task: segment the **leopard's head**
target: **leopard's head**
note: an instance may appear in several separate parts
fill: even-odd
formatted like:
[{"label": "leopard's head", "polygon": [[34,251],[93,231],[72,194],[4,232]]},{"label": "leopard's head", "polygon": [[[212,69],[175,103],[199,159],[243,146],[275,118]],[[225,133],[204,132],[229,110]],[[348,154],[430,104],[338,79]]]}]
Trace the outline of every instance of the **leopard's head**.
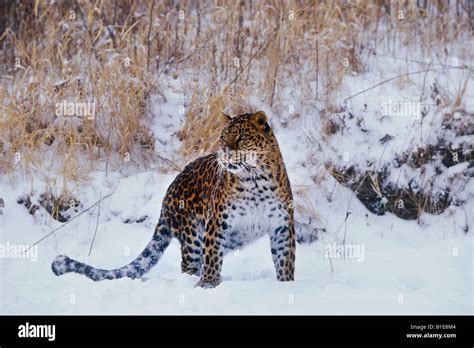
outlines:
[{"label": "leopard's head", "polygon": [[270,126],[266,115],[262,110],[255,113],[248,113],[231,118],[224,114],[227,123],[222,132],[220,137],[221,151],[219,151],[219,163],[226,169],[234,173],[245,173],[266,165],[268,156],[270,156],[278,150],[278,144]]}]

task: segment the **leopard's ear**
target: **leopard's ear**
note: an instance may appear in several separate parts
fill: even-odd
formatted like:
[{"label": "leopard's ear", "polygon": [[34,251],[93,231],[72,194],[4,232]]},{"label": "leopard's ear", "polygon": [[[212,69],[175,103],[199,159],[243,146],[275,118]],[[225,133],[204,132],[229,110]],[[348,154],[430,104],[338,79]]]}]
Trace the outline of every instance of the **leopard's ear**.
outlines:
[{"label": "leopard's ear", "polygon": [[258,111],[252,115],[252,117],[257,124],[257,127],[262,130],[262,131],[267,132],[270,130],[270,127],[268,123],[268,118],[264,111]]},{"label": "leopard's ear", "polygon": [[232,120],[232,117],[227,114],[225,114],[221,109],[220,111],[220,117],[223,122],[227,124],[229,122]]}]

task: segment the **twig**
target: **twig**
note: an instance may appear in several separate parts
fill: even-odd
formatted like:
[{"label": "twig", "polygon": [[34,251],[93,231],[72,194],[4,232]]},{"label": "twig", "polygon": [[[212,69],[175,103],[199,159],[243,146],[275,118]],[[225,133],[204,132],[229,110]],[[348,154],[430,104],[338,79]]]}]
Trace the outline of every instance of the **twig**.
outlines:
[{"label": "twig", "polygon": [[281,27],[283,19],[282,14],[280,14],[280,19],[278,24],[277,43],[277,52],[276,63],[273,77],[272,92],[270,100],[270,107],[274,106],[273,105],[273,100],[274,98],[277,81],[279,62],[280,64],[280,54],[281,34]]},{"label": "twig", "polygon": [[[331,253],[328,253],[327,258],[329,259],[330,269],[329,276],[332,278],[334,276],[335,270],[332,262],[332,258],[330,254]],[[323,250],[326,246],[326,243],[324,239],[324,232],[328,230],[326,230],[329,220],[327,218],[325,227],[322,230],[324,231],[321,233],[321,237],[323,242],[324,247]],[[324,250],[323,251],[324,256],[326,256]]]},{"label": "twig", "polygon": [[347,210],[346,208],[346,213],[344,221],[344,231],[343,244],[345,248],[346,237],[347,231],[347,221],[351,213],[349,210],[352,198],[352,194],[351,196],[348,205]]},{"label": "twig", "polygon": [[25,252],[29,251],[31,248],[38,244],[45,239],[50,236],[57,231],[77,218],[84,213],[90,210],[101,202],[102,200],[107,198],[111,196],[114,192],[115,191],[113,191],[96,202],[95,203],[79,213],[63,224],[49,233],[33,244],[28,248]]},{"label": "twig", "polygon": [[331,202],[332,200],[332,196],[335,190],[337,182],[337,180],[334,180],[334,185],[328,198],[328,201]]},{"label": "twig", "polygon": [[153,12],[155,4],[155,0],[153,0],[151,6],[150,14],[149,18],[149,22],[147,38],[147,69],[149,68],[150,58],[150,43],[151,45],[150,36],[152,26],[153,18]]},{"label": "twig", "polygon": [[100,194],[98,210],[97,218],[96,223],[96,225],[93,238],[91,243],[89,252],[88,256],[92,255],[91,254],[92,249],[96,236],[98,228],[100,216],[101,204],[100,204],[102,196],[102,192],[101,190]]},{"label": "twig", "polygon": [[383,157],[388,144],[388,142],[387,142],[384,147],[383,151],[380,158],[379,159],[378,166],[377,164],[376,172],[378,172],[380,168],[381,162]]},{"label": "twig", "polygon": [[[420,104],[423,100],[424,92],[426,83],[426,79],[427,79],[428,72],[426,72],[425,76],[424,76],[422,89],[420,97]],[[431,62],[430,62],[427,69],[430,69],[431,65]]]},{"label": "twig", "polygon": [[453,68],[465,70],[474,71],[474,68],[472,68],[466,65],[460,66],[438,63],[440,64],[432,64],[432,61],[428,62],[412,59],[407,59],[407,58],[381,54],[378,53],[377,55],[382,57],[386,57],[397,60],[400,60],[412,62],[420,64],[431,65],[438,66],[446,68]]},{"label": "twig", "polygon": [[351,99],[366,92],[376,88],[388,82],[404,77],[412,75],[434,71],[449,69],[462,69],[458,67],[444,67],[446,68],[427,69],[419,71],[407,73],[405,74],[399,75],[383,81],[369,88],[359,92],[345,99],[344,102],[346,102]]}]

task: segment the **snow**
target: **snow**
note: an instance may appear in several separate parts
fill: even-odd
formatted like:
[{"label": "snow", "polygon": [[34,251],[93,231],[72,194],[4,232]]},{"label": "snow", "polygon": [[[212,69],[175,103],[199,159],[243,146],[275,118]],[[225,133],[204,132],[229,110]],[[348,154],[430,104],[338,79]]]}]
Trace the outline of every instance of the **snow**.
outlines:
[{"label": "snow", "polygon": [[[225,257],[223,271],[224,282],[215,289],[194,288],[198,277],[180,273],[180,250],[177,240],[171,244],[157,266],[147,275],[145,281],[125,279],[95,283],[78,274],[68,274],[58,278],[51,272],[50,263],[56,255],[64,254],[98,267],[109,268],[125,265],[141,252],[151,237],[159,215],[161,200],[174,175],[149,172],[120,178],[113,174],[96,176],[83,195],[83,204],[86,208],[97,200],[98,192],[114,194],[102,202],[97,235],[90,257],[88,253],[97,218],[97,209],[88,211],[39,244],[36,263],[26,258],[4,258],[0,264],[2,277],[1,313],[12,314],[275,314],[469,314],[472,310],[472,237],[453,231],[453,225],[462,226],[465,218],[458,210],[447,212],[440,216],[425,216],[425,225],[399,219],[392,215],[378,216],[368,213],[350,190],[338,185],[329,203],[324,196],[335,184],[331,178],[319,190],[318,211],[328,233],[314,244],[297,244],[295,282],[283,283],[277,281],[272,263],[268,237],[263,237],[248,247]],[[15,202],[19,189],[2,180],[1,184],[5,207],[1,222],[1,243],[30,244],[60,225],[45,213],[35,218]],[[363,260],[334,257],[330,261],[325,255],[325,245],[342,242],[345,232],[347,245],[364,245]],[[123,223],[127,218],[149,216],[143,223]],[[292,162],[289,158],[290,177],[293,182],[299,175],[293,175]],[[347,206],[351,213],[344,225]],[[284,151],[287,159],[291,153]]]}]

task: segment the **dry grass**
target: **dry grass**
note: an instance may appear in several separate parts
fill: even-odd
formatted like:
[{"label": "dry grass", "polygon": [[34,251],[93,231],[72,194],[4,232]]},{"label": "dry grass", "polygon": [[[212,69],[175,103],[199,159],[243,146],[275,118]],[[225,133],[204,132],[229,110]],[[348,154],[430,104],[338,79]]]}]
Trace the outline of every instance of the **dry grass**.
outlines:
[{"label": "dry grass", "polygon": [[[284,3],[276,0],[252,2],[221,1],[183,1],[177,6],[174,1],[102,1],[56,2],[32,0],[18,4],[5,2],[0,5],[0,56],[3,63],[0,72],[0,135],[0,173],[20,173],[32,178],[41,173],[46,184],[57,195],[65,195],[70,187],[88,179],[88,174],[105,162],[114,170],[130,166],[146,166],[156,156],[154,138],[150,131],[149,98],[150,94],[162,94],[160,81],[178,78],[186,85],[183,89],[186,120],[179,136],[182,141],[181,153],[184,159],[215,149],[221,125],[218,116],[221,109],[236,113],[247,108],[247,100],[255,95],[279,114],[287,113],[286,87],[299,90],[295,108],[313,110],[317,102],[330,112],[336,108],[340,89],[345,75],[362,73],[366,68],[360,54],[362,50],[390,52],[399,42],[429,52],[433,40],[444,43],[457,38],[473,20],[471,12],[461,8],[454,24],[449,19],[445,1],[435,1],[418,8],[415,1],[289,1]],[[55,104],[64,100],[79,102],[95,101],[95,119],[55,116]],[[404,20],[397,18],[402,12]]]}]

